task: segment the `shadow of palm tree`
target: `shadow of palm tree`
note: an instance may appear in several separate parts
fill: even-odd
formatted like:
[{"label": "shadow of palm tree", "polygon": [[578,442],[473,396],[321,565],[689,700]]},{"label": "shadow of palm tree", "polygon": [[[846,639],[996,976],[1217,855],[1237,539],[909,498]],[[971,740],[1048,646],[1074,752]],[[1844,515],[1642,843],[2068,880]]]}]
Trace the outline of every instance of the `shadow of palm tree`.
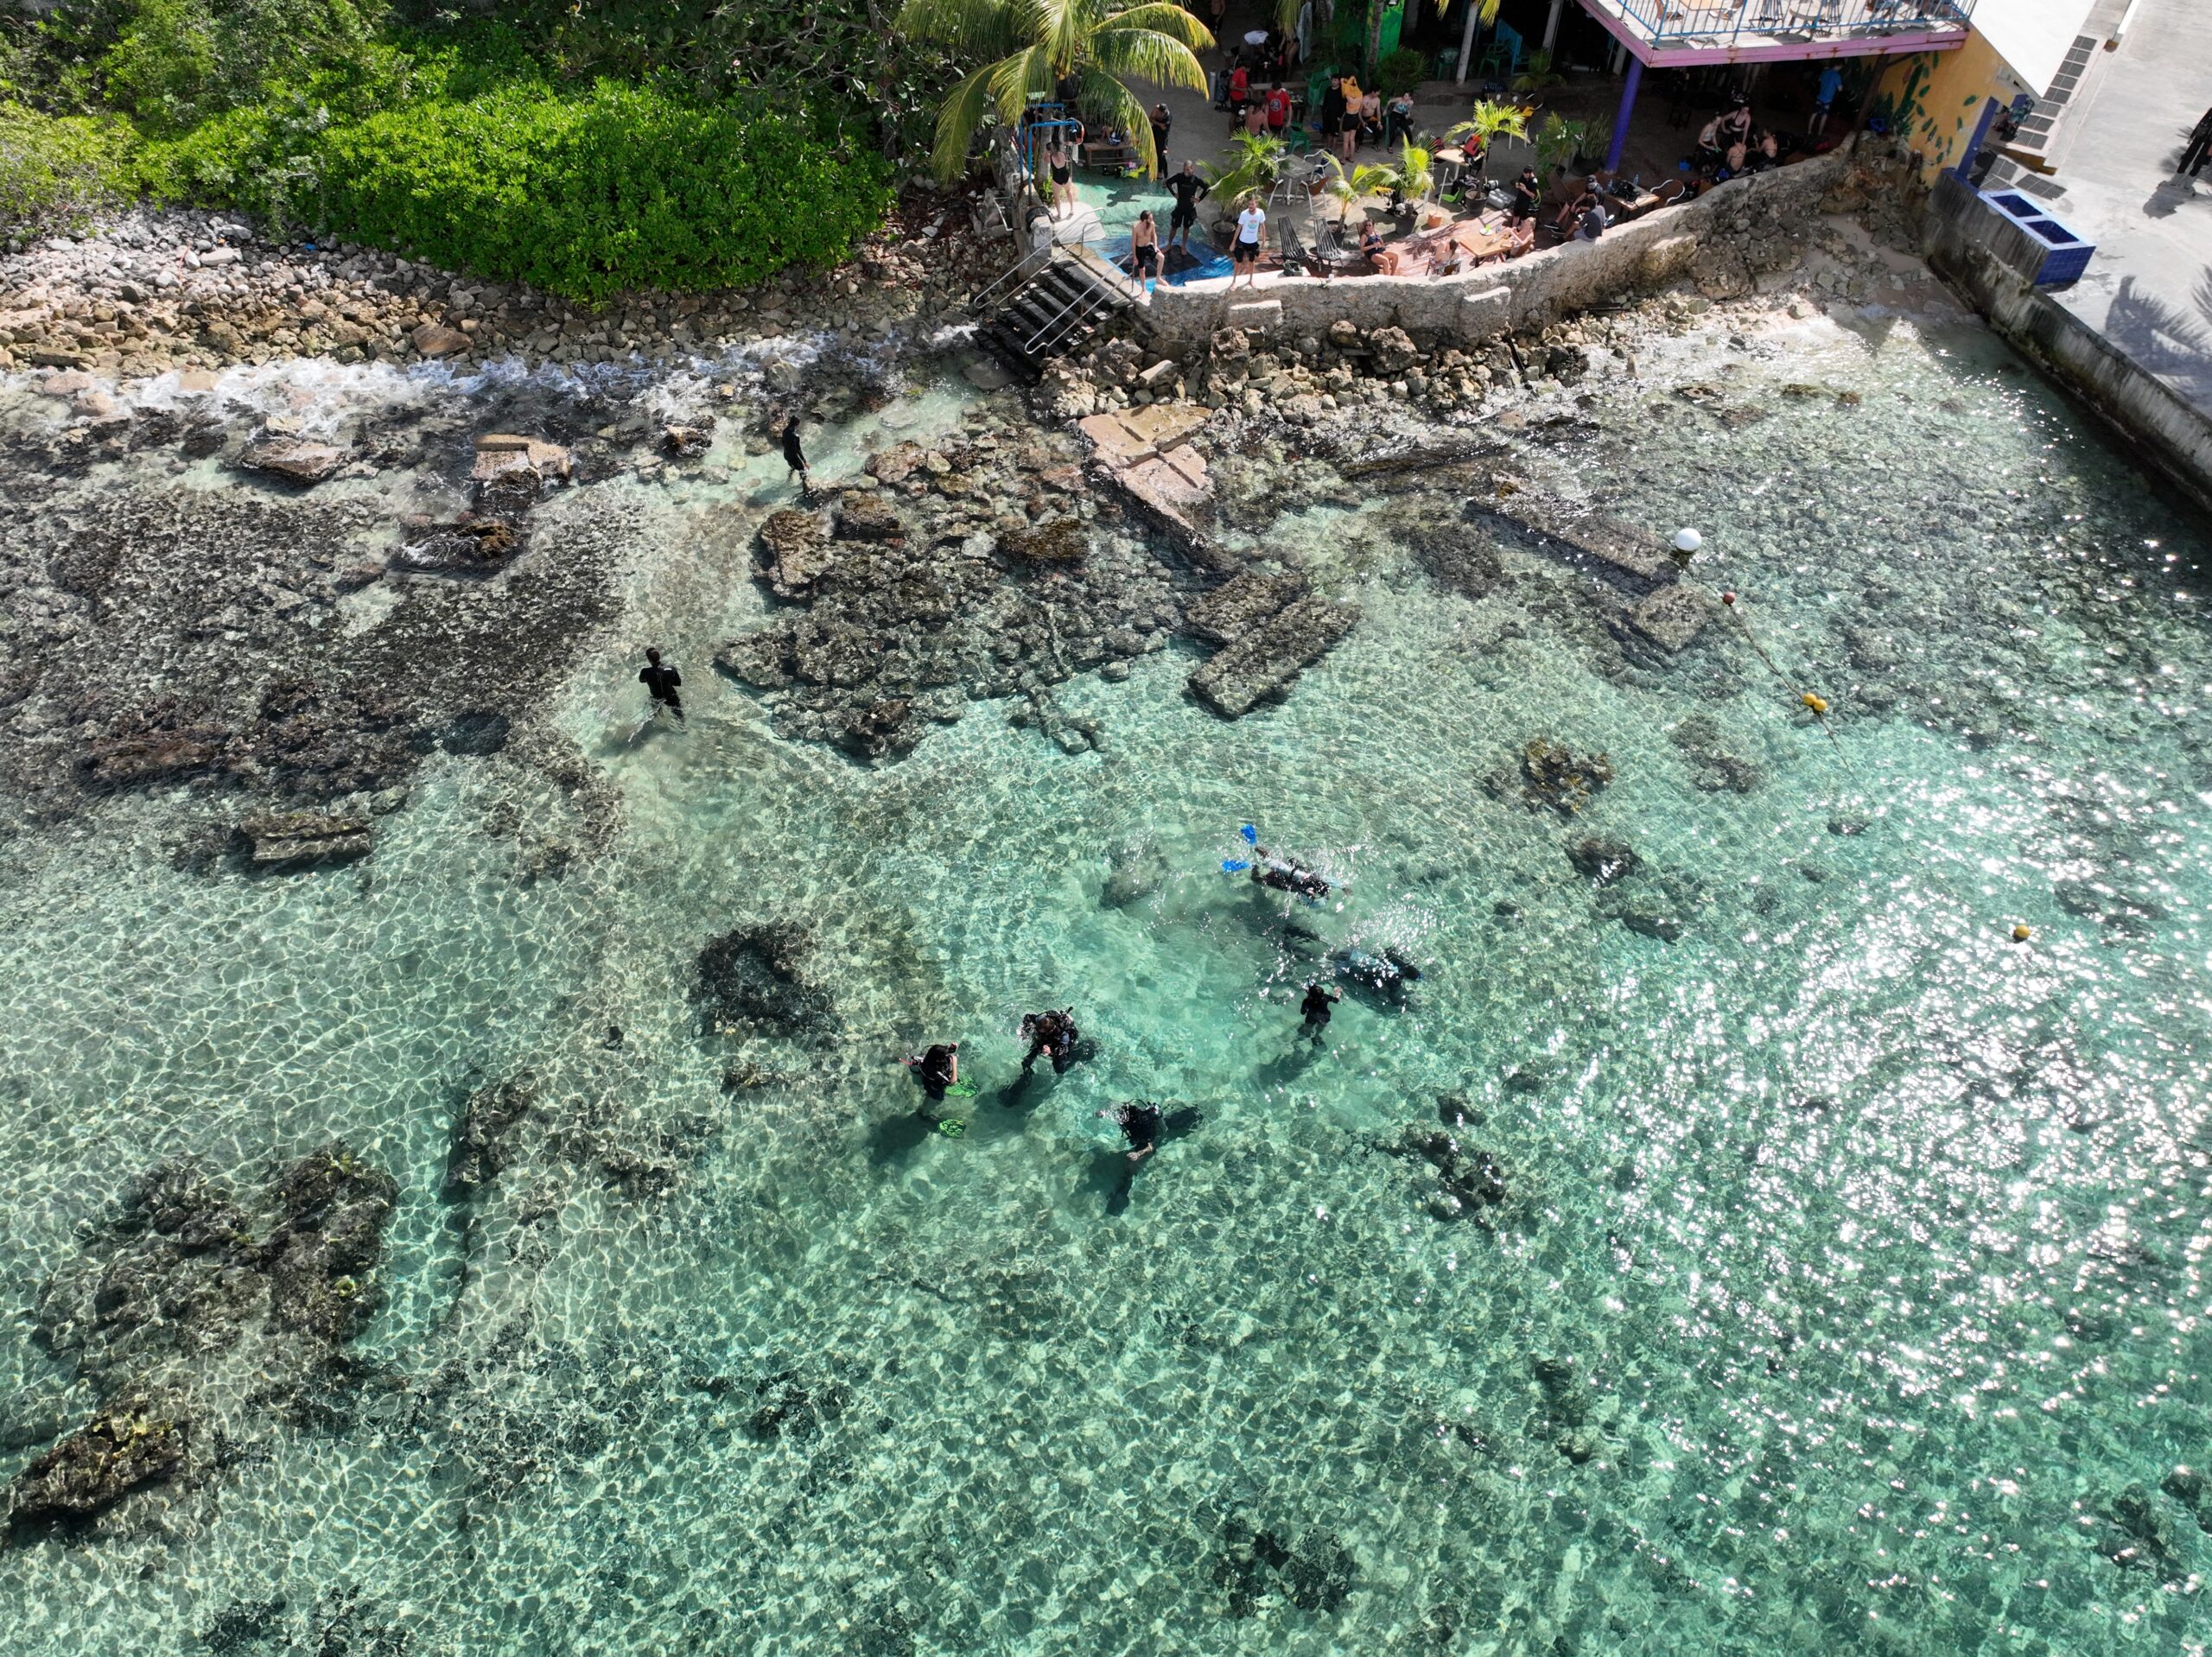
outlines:
[{"label": "shadow of palm tree", "polygon": [[2205,320],[2208,326],[2212,326],[2212,266],[2209,266],[2199,280],[2194,296],[2194,303],[2198,312]]},{"label": "shadow of palm tree", "polygon": [[[2146,371],[2169,380],[2192,397],[2212,397],[2212,333],[2177,308],[2135,289],[2135,277],[2124,277],[2114,294],[2103,329],[2113,344]],[[2196,307],[2212,322],[2212,272],[2208,272],[2195,297]]]}]

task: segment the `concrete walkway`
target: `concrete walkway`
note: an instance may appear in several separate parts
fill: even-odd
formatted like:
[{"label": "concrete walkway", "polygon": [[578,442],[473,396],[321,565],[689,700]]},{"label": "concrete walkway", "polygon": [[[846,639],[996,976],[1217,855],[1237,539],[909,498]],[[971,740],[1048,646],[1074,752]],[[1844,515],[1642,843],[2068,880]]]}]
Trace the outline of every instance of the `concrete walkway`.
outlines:
[{"label": "concrete walkway", "polygon": [[2086,277],[2051,296],[2205,416],[2212,419],[2212,166],[2196,181],[2175,177],[2175,165],[2191,127],[2212,102],[2212,16],[2202,0],[2144,0],[2118,52],[2107,54],[2081,99],[2069,111],[2050,159],[2064,193],[2050,210],[2098,247]]}]

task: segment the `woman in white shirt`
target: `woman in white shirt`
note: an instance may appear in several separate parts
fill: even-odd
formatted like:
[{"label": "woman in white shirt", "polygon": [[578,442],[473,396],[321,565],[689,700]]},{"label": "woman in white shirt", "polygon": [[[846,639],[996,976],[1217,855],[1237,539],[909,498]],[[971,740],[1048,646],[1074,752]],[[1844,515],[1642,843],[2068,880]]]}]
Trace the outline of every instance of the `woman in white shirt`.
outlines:
[{"label": "woman in white shirt", "polygon": [[1246,275],[1251,286],[1256,287],[1256,268],[1261,251],[1262,236],[1267,216],[1255,196],[1247,196],[1236,220],[1236,233],[1232,250],[1232,289],[1238,272]]}]

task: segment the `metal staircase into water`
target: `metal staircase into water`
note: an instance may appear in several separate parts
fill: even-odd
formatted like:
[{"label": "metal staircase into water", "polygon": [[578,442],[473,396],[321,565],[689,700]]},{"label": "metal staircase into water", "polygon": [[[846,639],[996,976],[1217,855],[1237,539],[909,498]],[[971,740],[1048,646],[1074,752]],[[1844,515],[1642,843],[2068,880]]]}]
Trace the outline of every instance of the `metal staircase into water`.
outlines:
[{"label": "metal staircase into water", "polygon": [[978,294],[969,308],[977,325],[976,340],[1016,371],[1033,381],[1042,363],[1075,347],[1096,332],[1108,318],[1137,302],[1137,290],[1127,276],[1090,247],[1048,244],[1033,251]]}]

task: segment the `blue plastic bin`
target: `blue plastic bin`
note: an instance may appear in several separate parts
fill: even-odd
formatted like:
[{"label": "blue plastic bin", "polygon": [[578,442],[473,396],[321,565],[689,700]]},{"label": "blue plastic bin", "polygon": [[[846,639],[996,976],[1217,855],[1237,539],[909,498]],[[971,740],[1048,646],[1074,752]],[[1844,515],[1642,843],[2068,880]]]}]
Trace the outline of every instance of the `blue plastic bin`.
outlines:
[{"label": "blue plastic bin", "polygon": [[2033,279],[2037,285],[2055,286],[2073,283],[2083,276],[2095,247],[2048,212],[2041,203],[2018,191],[2002,190],[1984,194],[1983,200],[2038,242],[2047,251]]}]

